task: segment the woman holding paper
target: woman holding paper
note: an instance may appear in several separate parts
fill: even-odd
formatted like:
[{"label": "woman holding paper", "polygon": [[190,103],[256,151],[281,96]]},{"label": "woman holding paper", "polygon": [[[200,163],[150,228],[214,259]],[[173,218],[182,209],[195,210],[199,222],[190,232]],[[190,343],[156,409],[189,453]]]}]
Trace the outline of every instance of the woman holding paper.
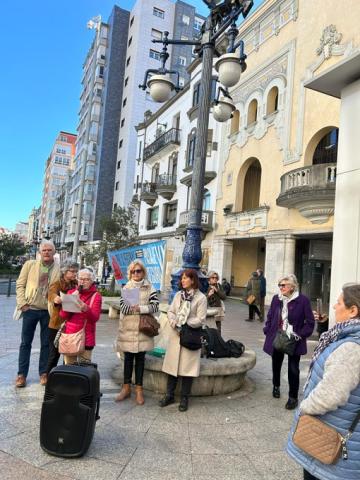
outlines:
[{"label": "woman holding paper", "polygon": [[49,331],[49,353],[47,371],[47,376],[52,369],[57,365],[60,355],[57,348],[54,344],[55,337],[63,321],[60,317],[60,310],[62,301],[60,297],[61,293],[65,294],[70,290],[76,289],[77,283],[77,275],[79,268],[79,264],[71,260],[67,260],[60,266],[60,279],[56,282],[50,285],[48,294],[50,319],[48,327]]},{"label": "woman holding paper", "polygon": [[139,331],[140,314],[153,314],[159,311],[159,302],[156,291],[147,278],[147,274],[145,266],[137,260],[129,264],[128,271],[128,281],[122,290],[122,295],[120,298],[120,314],[119,329],[117,341],[117,352],[124,352],[124,382],[121,390],[116,397],[115,401],[122,401],[131,396],[131,381],[135,361],[135,400],[138,405],[144,405],[143,386],[143,379],[145,356],[146,351],[151,351],[154,347],[154,342],[152,338]]},{"label": "woman holding paper", "polygon": [[78,284],[77,288],[69,291],[68,294],[78,295],[79,312],[66,312],[63,307],[60,312],[60,316],[65,322],[65,326],[64,333],[69,334],[79,332],[85,325],[85,351],[76,356],[72,356],[64,355],[65,364],[72,364],[78,361],[85,363],[91,362],[92,352],[96,343],[96,323],[100,316],[101,312],[102,296],[97,290],[95,283],[95,276],[92,270],[86,268],[79,271]]}]

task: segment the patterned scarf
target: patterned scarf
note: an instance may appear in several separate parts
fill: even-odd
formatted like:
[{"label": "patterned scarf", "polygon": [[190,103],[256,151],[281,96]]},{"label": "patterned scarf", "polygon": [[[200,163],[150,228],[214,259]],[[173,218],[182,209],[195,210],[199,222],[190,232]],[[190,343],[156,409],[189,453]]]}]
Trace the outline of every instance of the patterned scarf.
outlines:
[{"label": "patterned scarf", "polygon": [[52,269],[54,264],[49,265],[43,264],[41,261],[40,266],[40,270],[38,288],[39,291],[44,300],[47,300],[48,291],[49,287],[50,277],[51,268]]},{"label": "patterned scarf", "polygon": [[322,352],[331,344],[336,341],[340,337],[343,332],[345,328],[355,325],[360,325],[360,318],[355,318],[349,320],[345,322],[341,322],[337,323],[330,329],[328,331],[323,333],[320,337],[318,344],[315,349],[309,368],[309,370],[306,382],[305,381],[304,392],[309,382],[311,373],[314,365],[317,360]]},{"label": "patterned scarf", "polygon": [[193,300],[195,292],[194,290],[190,290],[188,291],[184,289],[182,290],[181,291],[181,303],[180,308],[177,314],[177,319],[176,326],[179,328],[186,323],[190,313],[191,305],[191,301]]},{"label": "patterned scarf", "polygon": [[282,322],[281,323],[281,329],[286,332],[288,337],[290,338],[292,334],[295,338],[300,339],[300,337],[294,333],[291,325],[289,325],[288,316],[288,304],[299,296],[299,292],[298,291],[294,291],[290,297],[285,296],[280,293],[278,296],[279,299],[282,303],[281,318]]}]

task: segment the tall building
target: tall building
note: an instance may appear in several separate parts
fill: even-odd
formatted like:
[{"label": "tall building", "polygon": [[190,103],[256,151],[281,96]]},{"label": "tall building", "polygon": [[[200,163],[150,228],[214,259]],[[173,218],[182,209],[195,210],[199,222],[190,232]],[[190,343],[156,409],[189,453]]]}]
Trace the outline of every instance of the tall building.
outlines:
[{"label": "tall building", "polygon": [[46,162],[45,170],[40,222],[39,229],[39,233],[46,232],[49,234],[54,231],[55,223],[56,198],[59,190],[67,175],[68,170],[72,168],[75,152],[75,147],[76,135],[68,132],[60,131],[56,139],[51,152]]},{"label": "tall building", "polygon": [[23,222],[21,221],[16,224],[14,232],[19,238],[23,243],[26,243],[28,238],[28,232],[29,226],[28,222]]},{"label": "tall building", "polygon": [[73,171],[69,181],[64,216],[62,220],[62,240],[68,247],[77,249],[78,243],[99,238],[99,225],[102,217],[112,211],[113,193],[113,183],[115,174],[124,69],[126,53],[129,12],[115,6],[107,22],[103,22],[100,16],[88,21],[88,27],[95,29],[95,35],[83,65],[82,87],[77,132],[76,152]]},{"label": "tall building", "polygon": [[[163,45],[151,43],[153,39],[160,40],[164,31],[170,32],[170,37],[184,40],[191,39],[199,34],[204,18],[197,14],[195,8],[183,1],[157,0],[138,0],[130,13],[124,81],[123,87],[122,110],[120,121],[119,138],[114,189],[114,207],[128,205],[131,199],[133,191],[132,180],[134,176],[136,160],[138,156],[136,149],[137,141],[137,134],[134,127],[144,119],[144,112],[149,110],[153,113],[158,110],[159,104],[153,102],[147,92],[140,91],[138,86],[143,83],[145,70],[160,68],[160,53]],[[186,68],[190,65],[192,58],[192,46],[169,46],[168,52],[170,56],[166,67],[179,71],[180,84],[184,85],[190,78]],[[157,134],[166,130],[169,126],[158,122],[156,130]]]}]

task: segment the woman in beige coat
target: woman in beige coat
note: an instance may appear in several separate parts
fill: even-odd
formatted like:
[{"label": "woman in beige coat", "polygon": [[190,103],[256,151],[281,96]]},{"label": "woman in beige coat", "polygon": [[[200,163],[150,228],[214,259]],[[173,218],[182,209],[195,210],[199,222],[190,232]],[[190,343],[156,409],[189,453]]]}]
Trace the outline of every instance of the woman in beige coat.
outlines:
[{"label": "woman in beige coat", "polygon": [[200,368],[200,358],[201,350],[190,350],[180,345],[180,332],[181,328],[185,323],[194,328],[201,327],[205,322],[207,310],[207,301],[206,296],[199,291],[199,283],[197,272],[191,269],[187,269],[183,271],[180,281],[180,286],[181,290],[176,294],[168,311],[168,319],[171,327],[171,330],[162,369],[168,375],[167,392],[163,399],[159,403],[162,408],[174,402],[174,395],[178,377],[182,377],[181,394],[181,400],[179,406],[179,411],[186,411],[188,408],[188,396],[190,395],[193,378],[199,376]]},{"label": "woman in beige coat", "polygon": [[[145,358],[145,352],[154,349],[154,339],[139,331],[140,314],[153,314],[157,312],[159,308],[159,302],[156,291],[148,280],[145,266],[140,261],[136,260],[129,265],[128,270],[128,282],[123,288],[123,293],[120,299],[120,315],[119,328],[117,342],[117,352],[124,352],[124,382],[121,390],[115,400],[121,401],[131,396],[131,384],[134,362],[135,360],[135,382],[136,402],[139,406],[144,404],[143,387],[143,378]],[[137,305],[130,305],[126,300],[127,295],[124,291],[129,289],[138,289],[138,294],[139,300]]]}]

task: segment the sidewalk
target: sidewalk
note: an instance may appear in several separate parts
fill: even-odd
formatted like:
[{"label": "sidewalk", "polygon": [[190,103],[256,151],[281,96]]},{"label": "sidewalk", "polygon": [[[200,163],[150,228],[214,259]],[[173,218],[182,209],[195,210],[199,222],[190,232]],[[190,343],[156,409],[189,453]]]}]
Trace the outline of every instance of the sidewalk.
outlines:
[{"label": "sidewalk", "polygon": [[[39,332],[35,335],[31,366],[26,389],[15,390],[13,384],[17,371],[18,348],[20,339],[21,323],[11,320],[16,298],[0,296],[0,464],[2,480],[29,478],[33,480],[143,480],[216,480],[302,480],[302,471],[283,451],[293,414],[284,408],[287,398],[287,364],[282,372],[283,384],[281,400],[272,399],[271,370],[270,357],[262,352],[263,336],[260,322],[245,322],[247,307],[234,300],[226,300],[226,319],[223,325],[223,337],[241,340],[247,347],[257,351],[257,366],[249,373],[245,389],[235,394],[219,397],[205,397],[191,399],[188,413],[178,413],[177,404],[161,409],[157,404],[159,396],[147,391],[145,407],[136,406],[131,398],[120,405],[113,401],[119,388],[111,379],[111,372],[117,361],[112,346],[117,330],[117,322],[102,315],[97,328],[97,345],[94,351],[94,361],[98,363],[103,394],[100,410],[100,419],[97,424],[93,441],[86,457],[71,460],[52,457],[43,452],[39,444],[39,428],[40,412],[44,389],[38,382],[37,364],[39,355]],[[303,385],[310,359],[309,355],[301,361],[301,379]],[[316,342],[311,341],[310,347],[311,353]]]}]

